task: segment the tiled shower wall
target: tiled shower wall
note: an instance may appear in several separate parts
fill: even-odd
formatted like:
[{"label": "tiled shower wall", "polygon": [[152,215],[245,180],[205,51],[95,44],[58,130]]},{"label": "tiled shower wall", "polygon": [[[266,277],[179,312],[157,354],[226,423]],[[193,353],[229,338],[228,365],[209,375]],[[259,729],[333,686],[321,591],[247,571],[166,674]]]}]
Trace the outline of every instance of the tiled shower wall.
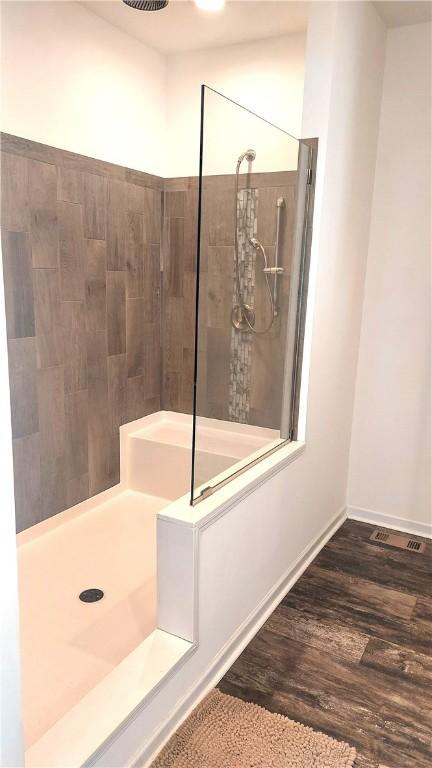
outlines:
[{"label": "tiled shower wall", "polygon": [[[200,315],[197,400],[199,415],[222,419],[233,419],[232,398],[233,333],[243,343],[247,337],[250,350],[245,378],[248,424],[279,429],[280,421],[293,233],[295,215],[297,172],[241,175],[240,186],[252,188],[256,206],[257,237],[265,247],[270,265],[274,264],[276,233],[276,200],[282,196],[285,202],[281,222],[279,262],[286,270],[279,282],[279,315],[270,331],[260,336],[232,332],[233,282],[235,223],[235,177],[230,175],[204,178],[200,276]],[[165,281],[164,288],[163,358],[162,397],[163,407],[171,410],[192,412],[194,286],[195,280],[194,255],[196,232],[198,181],[196,177],[166,180],[165,240],[163,251]],[[257,328],[263,328],[269,321],[269,304],[260,255],[254,253],[255,261],[253,294]]]},{"label": "tiled shower wall", "polygon": [[[191,412],[193,382],[198,178],[163,179],[4,134],[2,140],[2,242],[9,357],[17,527],[20,531],[119,482],[119,426],[160,409]],[[200,337],[198,381],[198,413],[215,418],[229,419],[232,346],[231,316],[234,254],[234,176],[222,176],[205,179],[200,279]],[[247,421],[252,424],[279,428],[284,352],[285,324],[288,295],[296,173],[251,175],[247,180],[257,199],[257,232],[273,264],[277,197],[285,197],[281,257],[286,273],[281,282],[280,317],[267,335],[251,339]],[[262,270],[255,268],[255,306],[258,327],[269,317]]]},{"label": "tiled shower wall", "polygon": [[160,248],[162,179],[2,134],[2,243],[9,357],[17,530],[23,529],[119,482],[119,425],[160,409]]},{"label": "tiled shower wall", "polygon": [[187,178],[166,179],[165,184],[162,249],[163,284],[162,323],[163,374],[161,384],[162,409],[192,414],[193,372],[194,362],[197,225],[198,191],[198,178]]}]

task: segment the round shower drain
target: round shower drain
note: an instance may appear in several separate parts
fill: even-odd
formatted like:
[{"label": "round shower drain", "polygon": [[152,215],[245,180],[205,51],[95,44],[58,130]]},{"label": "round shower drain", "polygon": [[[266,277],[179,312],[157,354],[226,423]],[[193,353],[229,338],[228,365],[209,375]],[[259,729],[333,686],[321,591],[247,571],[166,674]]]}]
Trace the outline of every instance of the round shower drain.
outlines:
[{"label": "round shower drain", "polygon": [[101,600],[104,596],[104,592],[97,588],[89,588],[80,593],[79,598],[82,601],[88,603],[95,602]]}]

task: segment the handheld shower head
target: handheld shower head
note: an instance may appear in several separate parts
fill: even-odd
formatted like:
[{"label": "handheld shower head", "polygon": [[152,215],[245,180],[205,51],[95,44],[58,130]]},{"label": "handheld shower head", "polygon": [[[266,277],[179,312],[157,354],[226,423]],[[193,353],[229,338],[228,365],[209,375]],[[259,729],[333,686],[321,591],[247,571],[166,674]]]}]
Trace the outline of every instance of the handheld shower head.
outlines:
[{"label": "handheld shower head", "polygon": [[250,245],[256,250],[260,252],[263,258],[264,262],[264,267],[265,271],[268,267],[267,260],[267,255],[264,247],[260,241],[255,237],[250,237],[252,238],[248,238],[249,240]]}]

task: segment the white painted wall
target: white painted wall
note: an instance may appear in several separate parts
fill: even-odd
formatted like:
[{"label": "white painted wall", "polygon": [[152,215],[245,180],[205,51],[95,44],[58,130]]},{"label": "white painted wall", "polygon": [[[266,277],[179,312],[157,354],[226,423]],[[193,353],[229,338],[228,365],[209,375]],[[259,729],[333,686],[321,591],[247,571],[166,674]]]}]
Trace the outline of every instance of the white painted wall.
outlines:
[{"label": "white painted wall", "polygon": [[371,514],[375,521],[397,525],[420,533],[430,531],[431,509],[430,399],[431,395],[430,275],[431,261],[431,24],[421,24],[388,30],[384,82],[368,264],[352,437],[348,502],[358,516]]},{"label": "white painted wall", "polygon": [[166,62],[162,56],[74,2],[9,2],[1,2],[1,130],[63,149],[155,174],[162,174],[165,161],[166,98]]},{"label": "white painted wall", "polygon": [[[2,75],[1,130],[60,148],[156,174],[168,176],[197,175],[199,164],[200,93],[201,83],[210,85],[296,136],[300,136],[304,71],[305,34],[298,34],[246,44],[165,57],[116,28],[76,2],[24,2],[9,0],[1,4],[1,69]],[[297,143],[221,99],[215,101],[208,113],[206,140],[206,173],[231,173],[236,157],[250,144],[257,147],[257,160],[253,170],[279,170],[296,166]]]},{"label": "white painted wall", "polygon": [[[311,547],[345,506],[354,391],[375,164],[385,40],[385,29],[371,3],[325,3],[312,3],[306,62],[304,134],[320,136],[313,262],[314,309],[310,356],[310,372],[305,452],[250,495],[235,504],[229,512],[201,533],[199,552],[199,648],[164,690],[140,713],[96,763],[102,767],[126,765],[156,737],[155,746],[195,702],[240,651],[249,631],[254,631],[270,609],[280,586],[301,553]],[[156,734],[166,724],[166,732]],[[262,614],[255,614],[261,604]]]},{"label": "white painted wall", "polygon": [[[168,75],[168,91],[169,119],[168,124],[169,176],[197,175],[200,119],[200,84],[208,85],[296,137],[301,136],[305,49],[305,34],[298,33],[277,38],[176,55],[169,58]],[[207,97],[205,120],[205,173],[232,173],[238,155],[251,146],[257,150],[257,157],[253,167],[255,171],[280,171],[296,166],[298,144],[235,106],[209,93]]]}]

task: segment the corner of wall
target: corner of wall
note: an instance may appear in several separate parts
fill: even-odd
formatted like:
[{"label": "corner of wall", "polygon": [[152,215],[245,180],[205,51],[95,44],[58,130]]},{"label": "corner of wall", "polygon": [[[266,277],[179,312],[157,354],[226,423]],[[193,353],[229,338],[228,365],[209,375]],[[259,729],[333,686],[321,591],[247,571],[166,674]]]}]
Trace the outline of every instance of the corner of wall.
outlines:
[{"label": "corner of wall", "polygon": [[[391,28],[387,31],[385,63],[374,188],[371,204],[370,233],[352,426],[347,496],[349,508],[368,521],[421,534],[430,522],[430,431],[427,427],[430,402],[430,340],[427,329],[430,310],[430,290],[426,287],[430,279],[430,182],[425,171],[430,165],[430,23]],[[406,141],[406,136],[415,136],[414,145]],[[416,189],[415,195],[407,194],[406,189]]]},{"label": "corner of wall", "polygon": [[[311,285],[305,339],[311,360],[308,424],[313,422],[314,396],[319,389],[322,402],[331,397],[330,387],[337,387],[339,398],[331,398],[331,406],[326,414],[319,412],[320,427],[334,443],[340,460],[345,500],[348,476],[348,456],[351,438],[352,419],[371,214],[371,200],[374,182],[385,45],[385,28],[380,18],[370,3],[315,3],[311,5],[308,34],[303,122],[303,132],[320,137],[320,150],[318,162],[316,201],[311,268]],[[321,359],[323,369],[319,372],[313,360]]]}]

